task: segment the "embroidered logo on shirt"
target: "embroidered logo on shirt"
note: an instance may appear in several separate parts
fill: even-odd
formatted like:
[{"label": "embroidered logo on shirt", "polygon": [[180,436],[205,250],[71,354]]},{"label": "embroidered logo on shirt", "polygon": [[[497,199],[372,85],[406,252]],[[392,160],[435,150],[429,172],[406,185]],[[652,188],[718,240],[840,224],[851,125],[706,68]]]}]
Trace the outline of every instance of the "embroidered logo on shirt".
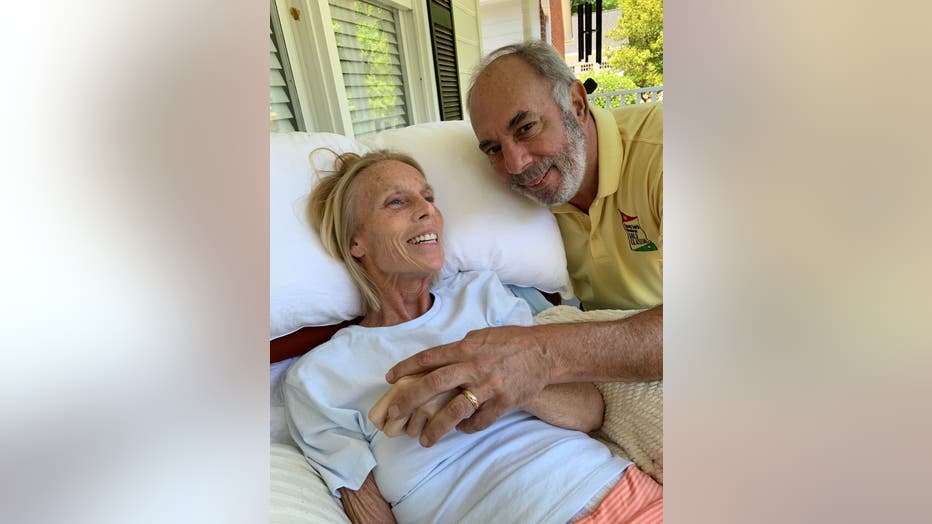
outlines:
[{"label": "embroidered logo on shirt", "polygon": [[624,229],[627,236],[630,248],[634,251],[642,252],[653,251],[658,251],[656,245],[650,240],[647,237],[640,225],[638,217],[634,216],[630,216],[619,210],[621,216]]}]

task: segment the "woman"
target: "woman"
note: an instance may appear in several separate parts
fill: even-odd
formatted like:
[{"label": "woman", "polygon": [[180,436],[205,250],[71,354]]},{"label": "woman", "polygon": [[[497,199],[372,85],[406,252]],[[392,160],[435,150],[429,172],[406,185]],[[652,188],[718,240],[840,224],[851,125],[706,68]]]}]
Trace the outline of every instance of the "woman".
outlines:
[{"label": "woman", "polygon": [[[353,154],[339,155],[336,175],[324,178],[313,191],[308,208],[309,217],[329,253],[344,262],[363,293],[366,311],[361,324],[343,329],[329,341],[303,356],[290,368],[283,387],[291,435],[354,522],[566,522],[582,517],[603,499],[629,502],[634,498],[653,500],[655,515],[663,502],[657,485],[627,461],[612,455],[605,446],[583,433],[601,425],[603,401],[593,384],[568,384],[549,387],[523,409],[511,411],[486,430],[475,434],[449,433],[428,449],[413,439],[436,410],[447,402],[459,402],[464,409],[477,410],[478,402],[468,389],[440,396],[402,425],[379,430],[366,415],[388,387],[383,374],[395,363],[424,348],[460,339],[470,331],[496,325],[532,323],[529,306],[506,290],[493,272],[465,272],[436,283],[434,279],[444,262],[442,213],[434,206],[433,192],[416,161],[405,155],[380,150],[361,157]],[[643,505],[626,504],[626,508],[641,511]],[[605,504],[586,518],[599,516]],[[619,522],[615,513],[606,517]]]}]

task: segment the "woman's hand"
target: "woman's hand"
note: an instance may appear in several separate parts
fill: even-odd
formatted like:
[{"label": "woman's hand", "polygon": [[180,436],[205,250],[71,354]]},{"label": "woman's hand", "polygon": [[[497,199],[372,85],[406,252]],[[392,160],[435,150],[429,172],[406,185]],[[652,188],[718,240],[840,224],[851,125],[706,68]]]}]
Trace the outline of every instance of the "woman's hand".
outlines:
[{"label": "woman's hand", "polygon": [[[386,436],[394,437],[406,434],[411,437],[420,437],[422,430],[436,413],[448,403],[453,397],[458,395],[458,390],[451,390],[440,393],[421,405],[407,418],[395,419],[390,420],[382,429]],[[418,374],[400,378],[377,402],[369,412],[369,418],[378,425],[384,418],[384,413],[400,391],[410,388],[424,374]],[[372,417],[378,414],[383,418],[378,422]]]}]

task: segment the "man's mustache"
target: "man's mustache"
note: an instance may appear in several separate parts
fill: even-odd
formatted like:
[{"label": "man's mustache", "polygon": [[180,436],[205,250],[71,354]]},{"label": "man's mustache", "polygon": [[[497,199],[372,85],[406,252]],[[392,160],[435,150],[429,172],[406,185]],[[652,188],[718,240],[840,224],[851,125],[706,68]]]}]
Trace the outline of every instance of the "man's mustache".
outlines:
[{"label": "man's mustache", "polygon": [[544,157],[534,162],[526,169],[518,175],[513,176],[512,180],[514,184],[522,186],[540,177],[556,164],[554,159],[550,157]]}]

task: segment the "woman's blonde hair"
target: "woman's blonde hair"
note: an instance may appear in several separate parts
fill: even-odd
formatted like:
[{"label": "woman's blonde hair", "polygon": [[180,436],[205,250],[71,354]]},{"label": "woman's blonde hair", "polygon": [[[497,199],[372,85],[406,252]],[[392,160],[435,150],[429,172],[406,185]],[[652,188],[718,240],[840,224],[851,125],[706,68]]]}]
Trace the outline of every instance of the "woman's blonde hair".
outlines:
[{"label": "woman's blonde hair", "polygon": [[362,155],[350,152],[338,153],[328,148],[318,148],[311,152],[311,157],[320,151],[327,151],[335,156],[334,169],[329,176],[321,176],[321,170],[316,171],[319,181],[311,192],[306,212],[309,221],[318,234],[325,249],[330,255],[343,261],[360,290],[367,310],[380,311],[379,295],[376,287],[359,261],[350,254],[353,236],[358,226],[357,212],[355,198],[357,191],[353,183],[361,172],[379,162],[395,160],[412,166],[424,177],[423,170],[416,160],[406,154],[389,150],[375,150]]}]

